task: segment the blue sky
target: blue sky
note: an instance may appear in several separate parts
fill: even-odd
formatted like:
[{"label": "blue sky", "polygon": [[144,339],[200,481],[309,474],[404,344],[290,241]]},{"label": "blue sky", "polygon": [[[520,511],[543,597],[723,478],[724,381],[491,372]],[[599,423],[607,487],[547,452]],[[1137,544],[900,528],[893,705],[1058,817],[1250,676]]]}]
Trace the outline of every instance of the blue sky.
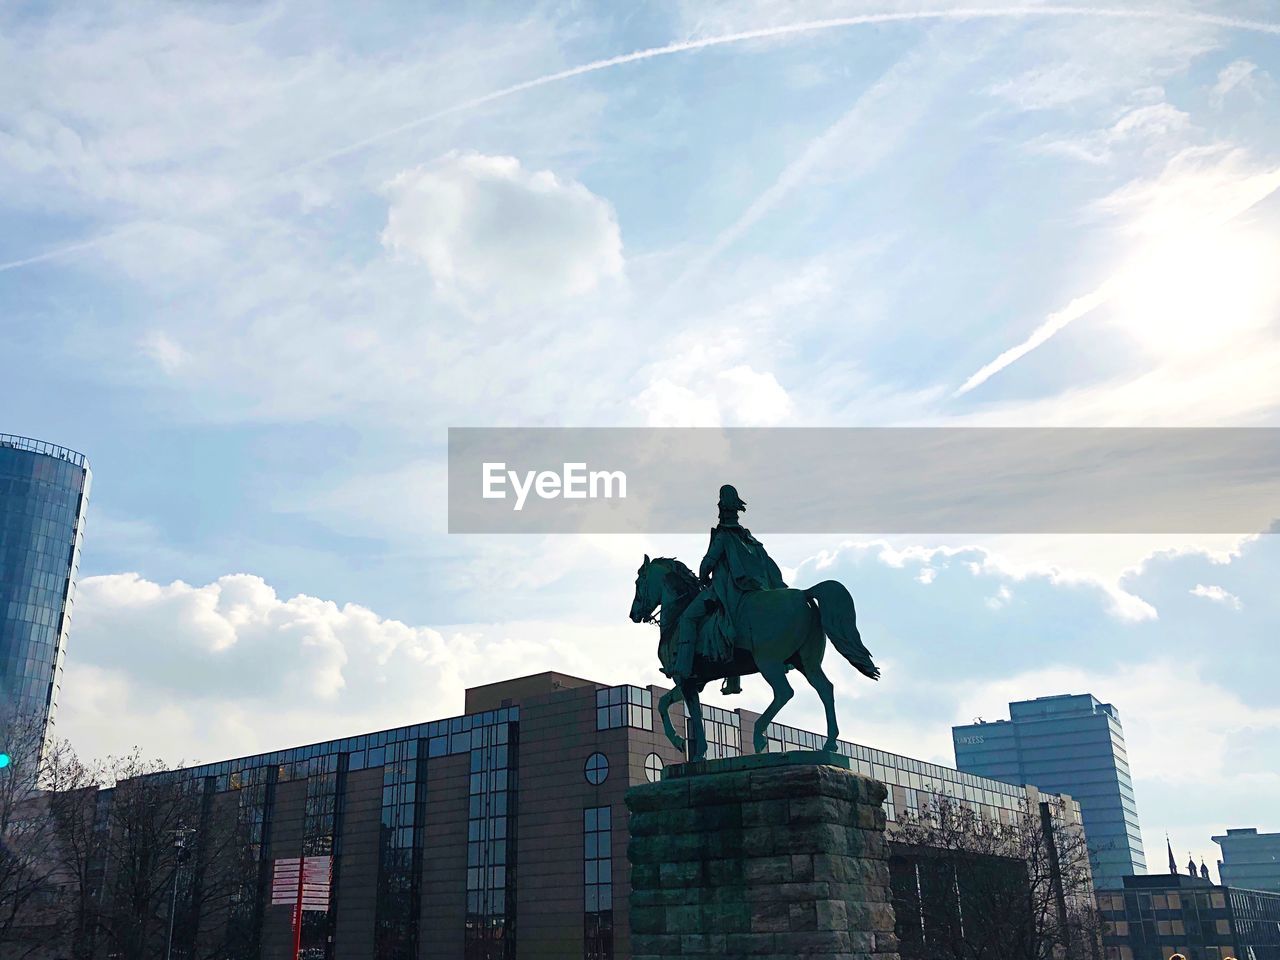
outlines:
[{"label": "blue sky", "polygon": [[[650,632],[624,619],[640,554],[697,555],[695,537],[449,537],[444,531],[446,428],[495,425],[1277,425],[1280,397],[1280,23],[1265,2],[1120,4],[1094,13],[1035,3],[989,5],[980,17],[940,2],[754,2],[591,7],[577,4],[389,5],[360,15],[326,4],[7,6],[0,14],[0,354],[0,429],[66,443],[91,455],[96,484],[58,727],[91,754],[141,747],[170,759],[210,759],[461,711],[462,686],[553,666],[612,682],[658,680]],[[1208,835],[1227,826],[1278,828],[1280,707],[1274,692],[1277,552],[1269,537],[895,537],[890,530],[791,538],[757,530],[798,584],[835,574],[849,584],[886,680],[873,688],[848,671],[836,680],[847,737],[948,762],[950,723],[1000,715],[1008,698],[1085,690],[1117,704],[1126,723],[1149,857],[1156,864],[1166,829],[1180,852],[1215,857]],[[816,726],[818,702],[802,691],[783,719]],[[759,709],[766,693],[756,680],[740,702]]]}]

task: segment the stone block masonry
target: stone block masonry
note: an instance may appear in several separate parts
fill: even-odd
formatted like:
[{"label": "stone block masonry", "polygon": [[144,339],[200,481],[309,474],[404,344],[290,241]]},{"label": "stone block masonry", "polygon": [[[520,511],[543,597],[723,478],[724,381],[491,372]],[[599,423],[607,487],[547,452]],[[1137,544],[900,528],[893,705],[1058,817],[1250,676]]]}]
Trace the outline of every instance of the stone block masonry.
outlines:
[{"label": "stone block masonry", "polygon": [[850,771],[845,756],[822,752],[790,752],[668,766],[662,782],[631,787],[626,798],[630,812],[631,920],[633,960],[668,958],[778,960],[807,957],[835,960],[898,960],[889,879],[883,783]]}]

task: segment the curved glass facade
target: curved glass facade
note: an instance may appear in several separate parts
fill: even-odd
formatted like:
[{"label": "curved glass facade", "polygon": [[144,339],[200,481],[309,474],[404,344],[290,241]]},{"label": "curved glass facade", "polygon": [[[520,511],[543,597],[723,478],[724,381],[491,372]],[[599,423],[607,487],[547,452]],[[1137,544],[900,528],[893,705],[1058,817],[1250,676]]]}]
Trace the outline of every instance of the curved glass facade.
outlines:
[{"label": "curved glass facade", "polygon": [[0,709],[44,717],[46,723],[52,722],[63,666],[91,478],[86,457],[60,446],[0,433]]}]

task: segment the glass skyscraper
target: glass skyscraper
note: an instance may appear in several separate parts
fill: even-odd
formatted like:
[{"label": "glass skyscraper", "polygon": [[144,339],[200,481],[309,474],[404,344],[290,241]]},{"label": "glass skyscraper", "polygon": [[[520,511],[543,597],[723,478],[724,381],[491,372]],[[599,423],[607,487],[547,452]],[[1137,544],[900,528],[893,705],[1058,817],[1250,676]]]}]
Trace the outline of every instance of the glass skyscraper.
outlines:
[{"label": "glass skyscraper", "polygon": [[17,713],[42,719],[46,726],[53,721],[62,673],[92,473],[85,456],[67,448],[27,438],[0,434],[0,709],[11,717]]},{"label": "glass skyscraper", "polygon": [[981,722],[952,728],[957,769],[1014,784],[1034,785],[1042,791],[1070,794],[1080,805],[1083,822],[1090,847],[1097,850],[1092,858],[1095,884],[1099,888],[1120,888],[1123,876],[1146,874],[1146,865],[1121,722],[1114,706],[1100,702],[1090,694],[1052,696],[1009,704],[1010,721]]}]

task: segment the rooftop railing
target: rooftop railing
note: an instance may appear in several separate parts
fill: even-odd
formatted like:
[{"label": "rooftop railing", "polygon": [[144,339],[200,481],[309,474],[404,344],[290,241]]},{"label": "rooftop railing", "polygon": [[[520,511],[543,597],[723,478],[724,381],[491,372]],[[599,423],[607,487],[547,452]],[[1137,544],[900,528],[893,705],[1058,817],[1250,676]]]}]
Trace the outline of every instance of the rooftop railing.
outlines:
[{"label": "rooftop railing", "polygon": [[88,466],[88,458],[83,454],[62,446],[31,438],[0,433],[0,448],[11,448],[53,457],[83,468]]}]

